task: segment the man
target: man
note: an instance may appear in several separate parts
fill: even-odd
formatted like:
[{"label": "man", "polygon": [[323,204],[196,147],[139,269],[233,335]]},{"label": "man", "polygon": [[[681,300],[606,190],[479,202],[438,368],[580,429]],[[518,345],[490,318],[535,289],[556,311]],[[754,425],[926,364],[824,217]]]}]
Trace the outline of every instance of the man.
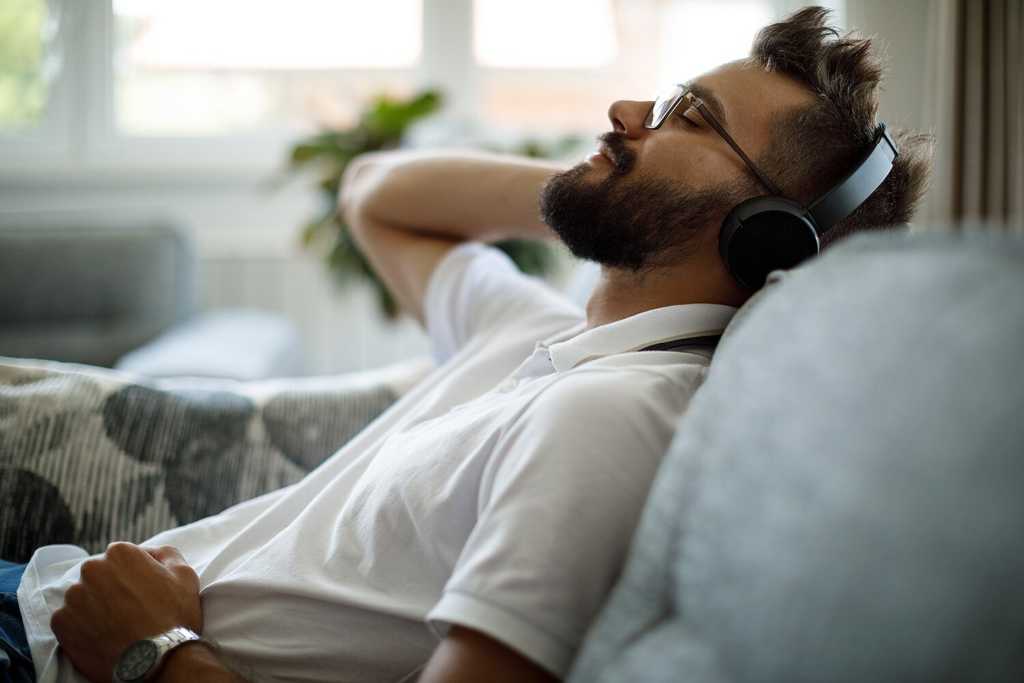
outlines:
[{"label": "man", "polygon": [[[184,527],[161,533],[141,546],[118,542],[93,559],[73,546],[41,547],[25,570],[17,595],[40,681],[110,680],[113,669],[139,654],[128,645],[185,626],[220,645],[182,644],[163,658],[157,680],[236,680],[265,678],[346,681],[553,681],[565,676],[585,631],[616,578],[648,489],[677,421],[707,370],[707,352],[642,350],[672,340],[718,335],[752,291],[734,280],[718,252],[719,227],[730,208],[774,183],[790,198],[806,204],[847,174],[873,145],[879,68],[866,40],[841,37],[825,25],[827,11],[811,7],[760,32],[748,59],[726,65],[690,83],[662,120],[651,101],[617,101],[608,110],[612,131],[601,136],[599,153],[571,169],[506,157],[385,153],[356,160],[345,177],[341,203],[358,243],[401,305],[427,328],[441,364],[436,372],[303,481]],[[480,243],[512,237],[561,238],[577,256],[601,263],[601,277],[584,313],[536,280],[521,276],[501,253]],[[926,141],[899,135],[900,155],[881,188],[825,238],[902,223],[910,217],[927,175]]]}]

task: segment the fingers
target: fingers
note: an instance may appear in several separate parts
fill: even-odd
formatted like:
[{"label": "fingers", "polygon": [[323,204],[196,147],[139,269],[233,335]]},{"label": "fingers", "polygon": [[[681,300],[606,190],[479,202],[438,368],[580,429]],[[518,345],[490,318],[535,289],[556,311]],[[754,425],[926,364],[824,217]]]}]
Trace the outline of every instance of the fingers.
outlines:
[{"label": "fingers", "polygon": [[183,565],[188,566],[187,562],[178,549],[169,545],[165,545],[157,547],[144,547],[128,542],[119,541],[108,544],[105,555],[110,560],[127,562],[143,560],[147,562],[155,562],[168,569]]},{"label": "fingers", "polygon": [[[198,575],[176,547],[168,545],[156,547],[144,547],[128,542],[115,542],[108,545],[105,555],[108,560],[120,563],[143,562],[170,572],[191,583],[198,584]],[[82,570],[90,563],[98,564],[100,560],[91,560],[84,563]]]},{"label": "fingers", "polygon": [[184,577],[191,582],[198,585],[198,576],[194,569],[187,561],[178,549],[173,546],[165,545],[154,548],[141,548],[154,559],[166,568],[180,577]]},{"label": "fingers", "polygon": [[144,551],[158,561],[165,565],[176,564],[188,564],[184,557],[176,547],[167,545],[156,547],[139,547]]}]

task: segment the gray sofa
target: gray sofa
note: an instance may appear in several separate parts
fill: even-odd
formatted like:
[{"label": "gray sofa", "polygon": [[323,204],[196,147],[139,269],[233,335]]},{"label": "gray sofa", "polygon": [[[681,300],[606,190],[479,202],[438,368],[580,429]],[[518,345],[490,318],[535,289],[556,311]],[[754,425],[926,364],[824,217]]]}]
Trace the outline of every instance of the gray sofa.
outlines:
[{"label": "gray sofa", "polygon": [[1024,241],[982,233],[962,235],[871,236],[853,239],[766,289],[734,319],[662,465],[638,530],[623,575],[592,630],[570,676],[570,682],[686,682],[690,683],[1024,681],[1024,262]]},{"label": "gray sofa", "polygon": [[[698,683],[800,682],[1020,681],[1024,679],[1024,387],[1020,358],[1024,345],[1024,245],[1020,239],[979,234],[866,235],[849,241],[764,289],[733,321],[661,467],[620,579],[588,634],[569,679],[573,683],[683,681]],[[390,394],[376,391],[372,380],[344,384],[241,383],[197,386],[152,383],[84,368],[32,367],[0,361],[0,469],[0,490],[12,472],[67,506],[61,537],[97,548],[114,537],[141,541],[154,531],[144,522],[181,523],[272,487],[295,481],[401,393],[392,381]],[[121,472],[123,487],[139,489],[131,524],[117,526],[118,510],[97,516],[99,493],[86,496],[67,461],[83,459],[82,438],[94,447],[97,471]],[[0,529],[0,546],[21,534],[19,549],[53,539],[29,530],[36,506],[27,503],[17,523]],[[209,478],[225,485],[184,495],[188,484]],[[154,424],[173,438],[154,437]]]},{"label": "gray sofa", "polygon": [[66,361],[116,368],[156,377],[191,375],[249,380],[302,373],[302,347],[296,328],[281,315],[251,310],[226,310],[203,314],[198,311],[198,259],[187,232],[170,221],[122,212],[116,217],[87,212],[0,212],[0,355]]}]

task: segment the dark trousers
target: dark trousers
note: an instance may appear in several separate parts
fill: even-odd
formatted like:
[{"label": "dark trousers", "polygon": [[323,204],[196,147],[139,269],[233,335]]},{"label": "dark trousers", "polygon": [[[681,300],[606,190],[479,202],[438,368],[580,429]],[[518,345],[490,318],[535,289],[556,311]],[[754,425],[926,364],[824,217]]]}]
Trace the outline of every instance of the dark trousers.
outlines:
[{"label": "dark trousers", "polygon": [[26,565],[0,560],[0,683],[35,683],[36,676],[17,599],[17,589]]}]

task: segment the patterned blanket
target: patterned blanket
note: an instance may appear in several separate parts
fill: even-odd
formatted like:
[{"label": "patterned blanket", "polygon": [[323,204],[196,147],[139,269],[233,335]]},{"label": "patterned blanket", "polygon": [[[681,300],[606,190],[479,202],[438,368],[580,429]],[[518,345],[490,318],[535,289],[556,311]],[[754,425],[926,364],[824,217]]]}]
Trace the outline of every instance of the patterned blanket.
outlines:
[{"label": "patterned blanket", "polygon": [[410,386],[430,369],[421,361],[367,373],[245,383],[221,380],[148,380],[95,367],[0,357],[0,558],[24,563],[40,545],[71,542],[91,552],[102,552],[112,540],[143,541],[158,532],[215,514],[237,503],[296,482],[389,407]]}]

